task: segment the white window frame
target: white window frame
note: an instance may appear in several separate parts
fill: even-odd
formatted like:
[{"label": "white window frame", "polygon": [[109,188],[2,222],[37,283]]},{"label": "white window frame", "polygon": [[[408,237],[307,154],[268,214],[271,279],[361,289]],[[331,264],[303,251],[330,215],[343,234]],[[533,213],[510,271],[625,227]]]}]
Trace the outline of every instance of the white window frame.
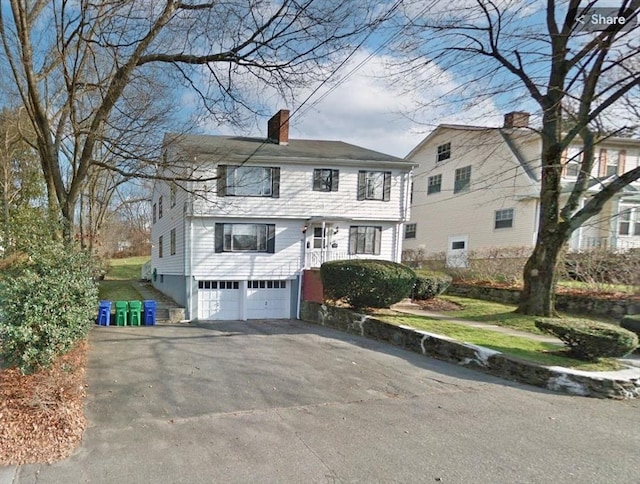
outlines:
[{"label": "white window frame", "polygon": [[367,171],[365,174],[365,200],[384,200],[384,190],[385,172],[379,171]]},{"label": "white window frame", "polygon": [[[464,193],[470,190],[472,170],[471,164],[466,166],[462,167],[455,170],[454,187],[454,193]],[[460,186],[462,182],[465,182],[464,185]]]},{"label": "white window frame", "polygon": [[[622,205],[621,210],[618,216],[618,235],[622,237],[633,237],[640,236],[640,207],[629,205]],[[622,227],[624,223],[626,225],[626,229],[623,233]]]},{"label": "white window frame", "polygon": [[405,226],[405,231],[404,238],[407,239],[416,239],[417,225],[416,223],[407,223]]},{"label": "white window frame", "polygon": [[270,167],[254,166],[228,166],[226,176],[226,194],[232,196],[242,196],[271,197],[273,194],[273,171]]},{"label": "white window frame", "polygon": [[[505,208],[507,209],[502,209],[494,211],[494,230],[501,230],[506,229],[513,228],[514,224],[514,216],[515,212],[513,208]],[[499,226],[500,222],[506,222],[508,221],[511,223],[508,225]]]},{"label": "white window frame", "polygon": [[451,158],[451,142],[447,142],[442,144],[437,147],[437,150],[436,163],[439,163]]},{"label": "white window frame", "polygon": [[[428,178],[427,195],[431,195],[436,194],[441,192],[442,178],[442,174],[436,174],[438,175],[429,176]],[[433,187],[437,187],[437,189],[435,188],[431,188]],[[434,182],[438,181],[438,183]]]},{"label": "white window frame", "polygon": [[176,203],[176,186],[172,184],[170,187],[170,208],[171,208],[175,207]]},{"label": "white window frame", "polygon": [[[382,226],[350,226],[350,239],[349,244],[350,250],[350,254],[373,255],[380,255],[380,251],[382,232]],[[350,240],[355,236],[355,241]]]},{"label": "white window frame", "polygon": [[170,255],[176,255],[176,230],[174,227],[170,232]]}]

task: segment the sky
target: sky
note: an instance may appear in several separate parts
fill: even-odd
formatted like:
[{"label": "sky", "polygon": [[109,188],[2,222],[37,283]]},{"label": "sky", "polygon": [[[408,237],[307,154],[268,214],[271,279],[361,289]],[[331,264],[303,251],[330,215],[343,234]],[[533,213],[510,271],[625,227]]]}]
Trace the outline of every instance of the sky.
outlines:
[{"label": "sky", "polygon": [[[500,125],[503,114],[490,102],[470,110],[453,114],[435,109],[422,113],[417,119],[409,113],[417,103],[427,104],[444,90],[456,85],[453,80],[428,93],[406,93],[402,86],[383,77],[385,65],[389,58],[384,55],[373,55],[366,63],[344,82],[324,96],[331,88],[325,85],[310,98],[308,103],[296,113],[297,105],[273,105],[273,114],[279,109],[289,109],[293,114],[290,121],[290,138],[307,139],[339,140],[399,157],[404,157],[440,123],[451,123],[484,124],[494,126]],[[227,135],[243,135],[265,137],[268,117],[264,117],[256,126],[240,131],[205,121],[200,126],[205,133]],[[369,57],[369,52],[365,50],[357,53],[343,69],[346,74],[356,65]],[[297,99],[305,100],[313,89],[299,92]]]},{"label": "sky", "polygon": [[[376,42],[384,42],[381,38],[374,38],[369,47],[358,50],[349,63],[340,69],[343,76],[347,74],[360,63],[365,62],[357,71],[325,96],[331,86],[323,86],[309,100],[306,106],[297,113],[298,104],[274,103],[270,106],[274,114],[279,109],[288,109],[293,113],[290,123],[290,138],[339,140],[403,158],[439,124],[454,123],[484,126],[502,126],[504,113],[519,110],[534,111],[537,107],[526,94],[517,101],[514,92],[478,103],[469,103],[464,106],[448,106],[437,101],[446,98],[445,93],[464,91],[465,76],[469,80],[469,65],[461,64],[446,71],[442,64],[424,73],[423,79],[410,79],[414,84],[429,87],[418,91],[408,91],[400,82],[392,83],[385,75],[385,67],[393,57],[383,50],[378,54]],[[544,2],[528,0],[502,0],[514,7],[515,18],[527,27],[540,21],[545,10]],[[204,121],[200,127],[205,133],[231,135],[266,136],[267,115],[252,127],[239,131]],[[615,6],[620,0],[599,0],[596,6]],[[310,88],[297,93],[298,102],[307,98],[314,88]],[[417,105],[430,106],[416,115],[413,110]],[[535,70],[535,57],[524,59],[533,63],[525,68]],[[507,80],[507,85],[518,86],[519,80]],[[500,85],[507,77],[500,76],[493,79]],[[547,73],[539,71],[540,79],[544,82]],[[438,85],[432,85],[431,79],[439,79]]]}]

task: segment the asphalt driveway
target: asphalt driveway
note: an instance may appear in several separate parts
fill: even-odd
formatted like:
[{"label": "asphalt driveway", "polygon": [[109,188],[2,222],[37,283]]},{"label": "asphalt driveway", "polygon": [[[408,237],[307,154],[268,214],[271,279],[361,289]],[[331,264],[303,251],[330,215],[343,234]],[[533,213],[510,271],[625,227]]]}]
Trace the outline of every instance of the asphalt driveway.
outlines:
[{"label": "asphalt driveway", "polygon": [[127,328],[97,327],[91,333],[87,414],[90,423],[81,446],[71,458],[53,465],[31,465],[19,467],[13,483],[82,483],[343,482],[443,482],[447,483],[518,482],[638,482],[640,466],[640,403],[565,396],[508,382],[376,342],[298,321],[257,321]]}]

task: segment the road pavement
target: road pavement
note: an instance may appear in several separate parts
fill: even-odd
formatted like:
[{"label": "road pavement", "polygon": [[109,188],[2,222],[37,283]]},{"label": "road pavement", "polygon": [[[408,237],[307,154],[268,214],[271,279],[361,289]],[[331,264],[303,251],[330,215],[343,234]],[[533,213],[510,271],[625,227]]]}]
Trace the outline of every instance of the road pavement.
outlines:
[{"label": "road pavement", "polygon": [[356,482],[533,483],[627,483],[640,481],[640,401],[599,400],[564,395],[509,382],[374,341],[299,321],[253,321],[166,325],[151,327],[95,327],[91,334],[87,411],[89,425],[80,448],[68,459],[52,465],[27,465],[17,468],[10,482],[17,483],[294,483]]}]

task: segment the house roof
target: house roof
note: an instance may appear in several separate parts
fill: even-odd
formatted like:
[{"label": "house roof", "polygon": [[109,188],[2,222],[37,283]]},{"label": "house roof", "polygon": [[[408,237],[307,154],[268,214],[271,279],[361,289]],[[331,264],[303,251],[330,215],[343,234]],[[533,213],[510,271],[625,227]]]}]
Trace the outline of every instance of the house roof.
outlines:
[{"label": "house roof", "polygon": [[400,158],[340,141],[295,139],[290,139],[288,144],[277,144],[262,138],[231,136],[203,135],[166,134],[164,145],[174,144],[190,155],[196,157],[200,156],[211,158],[239,161],[273,159],[283,162],[314,162],[323,161],[327,162],[336,161],[360,163],[370,163],[397,164],[399,168],[411,168],[414,164]]}]

